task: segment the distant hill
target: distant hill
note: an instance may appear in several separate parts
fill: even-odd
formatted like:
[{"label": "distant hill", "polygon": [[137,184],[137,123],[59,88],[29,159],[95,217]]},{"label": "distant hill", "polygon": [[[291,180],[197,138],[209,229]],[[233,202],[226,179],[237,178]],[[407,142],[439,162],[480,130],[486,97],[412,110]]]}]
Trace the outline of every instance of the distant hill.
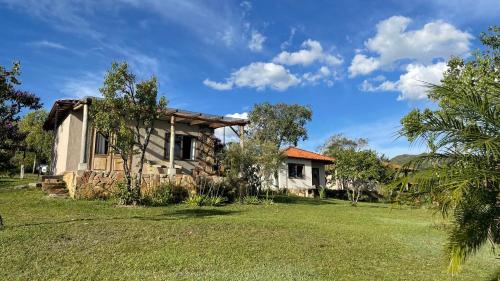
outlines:
[{"label": "distant hill", "polygon": [[389,160],[391,161],[390,162],[395,164],[402,165],[406,164],[419,155],[403,154],[402,155],[398,155]]}]

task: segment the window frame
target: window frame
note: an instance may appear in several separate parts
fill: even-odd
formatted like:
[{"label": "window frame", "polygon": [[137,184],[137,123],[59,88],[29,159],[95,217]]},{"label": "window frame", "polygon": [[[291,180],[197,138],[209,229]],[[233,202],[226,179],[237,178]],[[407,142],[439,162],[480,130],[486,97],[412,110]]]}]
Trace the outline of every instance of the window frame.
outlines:
[{"label": "window frame", "polygon": [[[288,169],[288,178],[293,179],[304,179],[305,177],[305,164],[297,163],[288,163],[287,167]],[[298,176],[298,169],[296,169],[300,166],[302,168],[301,171],[301,176]],[[291,170],[295,172],[294,173],[290,173]],[[293,169],[290,168],[293,167]]]},{"label": "window frame", "polygon": [[[105,135],[100,132],[96,131],[94,143],[94,155],[97,156],[106,156],[110,155],[110,148],[109,141],[110,143],[110,138],[105,136]],[[105,148],[106,153],[98,153],[98,146],[97,148],[98,141],[98,137],[101,136],[104,138]]]},{"label": "window frame", "polygon": [[[175,134],[175,137],[174,142],[177,142],[179,137],[181,138],[180,141],[180,146],[179,153],[176,153],[176,150],[174,146],[174,160],[181,161],[195,161],[195,152],[196,154],[195,143],[197,138],[195,136],[184,134]],[[170,142],[170,133],[168,130],[165,135],[164,148],[164,159],[166,160],[170,160],[169,156],[170,148],[169,146]],[[190,138],[189,157],[190,158],[183,158],[184,152],[185,139],[183,139],[187,137]]]}]

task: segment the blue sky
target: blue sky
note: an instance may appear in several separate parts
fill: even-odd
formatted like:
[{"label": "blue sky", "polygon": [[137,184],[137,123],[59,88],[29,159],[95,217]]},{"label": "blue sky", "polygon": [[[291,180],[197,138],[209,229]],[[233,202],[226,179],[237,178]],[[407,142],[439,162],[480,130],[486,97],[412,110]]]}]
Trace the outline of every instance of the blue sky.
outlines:
[{"label": "blue sky", "polygon": [[154,74],[159,80],[161,93],[167,97],[170,106],[195,111],[224,115],[243,116],[256,103],[267,101],[272,103],[283,102],[310,105],[313,111],[313,120],[308,125],[309,139],[300,146],[313,151],[332,134],[343,133],[351,137],[367,137],[372,148],[389,156],[422,151],[425,147],[411,146],[403,139],[394,138],[401,118],[413,108],[433,107],[426,99],[422,81],[438,83],[446,67],[444,61],[452,55],[465,56],[479,47],[478,34],[489,26],[500,22],[500,5],[495,1],[371,1],[224,1],[112,0],[106,1],[24,0],[0,0],[0,23],[3,28],[0,43],[0,64],[7,66],[15,60],[22,61],[22,88],[40,95],[47,110],[56,99],[97,95],[105,72],[115,60],[127,60],[139,77],[146,78]]}]

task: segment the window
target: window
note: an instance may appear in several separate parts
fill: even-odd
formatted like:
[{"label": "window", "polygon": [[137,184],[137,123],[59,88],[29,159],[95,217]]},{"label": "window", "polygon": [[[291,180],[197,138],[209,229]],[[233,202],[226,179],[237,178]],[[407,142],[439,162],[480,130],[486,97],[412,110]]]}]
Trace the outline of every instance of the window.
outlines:
[{"label": "window", "polygon": [[98,155],[107,155],[108,153],[108,138],[101,133],[97,132],[96,134],[95,143],[95,154]]},{"label": "window", "polygon": [[[191,136],[183,135],[175,135],[174,148],[174,159],[179,160],[194,160],[195,143],[195,139]],[[170,148],[170,133],[167,131],[165,139],[165,158],[169,160]]]},{"label": "window", "polygon": [[288,172],[289,178],[303,178],[304,176],[304,166],[303,164],[299,164],[289,163],[288,166]]}]

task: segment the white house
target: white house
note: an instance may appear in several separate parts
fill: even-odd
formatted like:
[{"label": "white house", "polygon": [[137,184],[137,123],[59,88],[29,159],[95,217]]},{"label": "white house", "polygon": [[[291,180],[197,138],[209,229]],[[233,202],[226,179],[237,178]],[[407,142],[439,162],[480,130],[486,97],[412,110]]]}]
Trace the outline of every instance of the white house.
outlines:
[{"label": "white house", "polygon": [[279,178],[278,183],[280,189],[286,189],[291,193],[302,196],[313,197],[320,186],[325,186],[326,184],[325,166],[334,163],[334,159],[320,154],[293,147],[290,147],[283,151],[286,157],[278,174]]}]

